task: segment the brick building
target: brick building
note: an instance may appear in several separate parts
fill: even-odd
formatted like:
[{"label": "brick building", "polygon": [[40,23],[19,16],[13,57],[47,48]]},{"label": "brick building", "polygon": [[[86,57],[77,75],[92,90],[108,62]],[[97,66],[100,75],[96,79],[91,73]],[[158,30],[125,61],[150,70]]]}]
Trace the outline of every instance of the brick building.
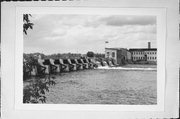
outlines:
[{"label": "brick building", "polygon": [[122,65],[131,61],[131,54],[127,49],[123,48],[105,48],[105,58],[112,59],[114,59],[116,62],[117,63],[121,65]]}]

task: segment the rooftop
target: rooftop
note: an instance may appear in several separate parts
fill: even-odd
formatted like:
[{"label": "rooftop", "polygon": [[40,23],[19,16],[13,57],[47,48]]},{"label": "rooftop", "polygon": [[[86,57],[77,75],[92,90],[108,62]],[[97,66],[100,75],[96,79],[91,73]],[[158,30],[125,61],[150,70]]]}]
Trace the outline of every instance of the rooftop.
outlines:
[{"label": "rooftop", "polygon": [[104,49],[115,50],[120,50],[124,49],[122,50],[135,51],[157,51],[157,48],[153,48],[147,49],[149,48],[132,48],[128,50],[127,48],[106,48]]},{"label": "rooftop", "polygon": [[124,49],[125,50],[129,50],[126,48],[106,48],[104,49],[115,50],[120,50]]},{"label": "rooftop", "polygon": [[129,49],[129,51],[157,51],[157,48],[149,48],[151,49],[145,48],[131,48],[133,49]]}]

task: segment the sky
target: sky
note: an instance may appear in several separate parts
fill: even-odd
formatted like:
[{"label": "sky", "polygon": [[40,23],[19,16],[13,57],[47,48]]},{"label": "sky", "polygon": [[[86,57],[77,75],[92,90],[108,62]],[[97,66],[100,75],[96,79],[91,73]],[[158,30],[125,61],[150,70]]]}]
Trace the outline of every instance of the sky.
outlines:
[{"label": "sky", "polygon": [[[105,47],[116,48],[147,48],[148,44],[147,42],[151,41],[151,47],[156,48],[156,16],[137,16],[108,15],[69,15],[71,14],[64,15],[58,14],[54,15],[40,14],[32,14],[32,17],[30,17],[30,21],[34,23],[33,30],[29,29],[27,32],[27,35],[23,34],[24,39],[24,53],[31,53],[38,52],[46,54],[63,53],[80,53],[85,54],[89,51],[93,51],[95,53],[104,53]],[[108,41],[108,43],[104,42]]]}]

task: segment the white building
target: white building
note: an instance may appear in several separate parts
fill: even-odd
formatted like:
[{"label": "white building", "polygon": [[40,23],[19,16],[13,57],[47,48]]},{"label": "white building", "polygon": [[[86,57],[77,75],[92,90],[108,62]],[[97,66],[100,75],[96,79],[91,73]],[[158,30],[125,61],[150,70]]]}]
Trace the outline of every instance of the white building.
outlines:
[{"label": "white building", "polygon": [[156,48],[153,48],[149,49],[129,49],[130,53],[131,51],[132,57],[132,61],[152,61],[157,62],[157,49]]},{"label": "white building", "polygon": [[148,43],[148,48],[139,48],[129,49],[130,53],[131,51],[132,57],[132,61],[142,61],[155,62],[156,64],[157,60],[157,48],[151,48],[151,45],[149,41]]},{"label": "white building", "polygon": [[149,41],[148,44],[148,48],[138,48],[128,49],[130,50],[123,48],[105,48],[105,58],[112,59],[114,59],[118,64],[131,63],[132,61],[135,62],[143,61],[144,62],[145,60],[145,64],[147,62],[151,63],[155,63],[156,65],[157,61],[157,48],[151,48],[151,45]]}]

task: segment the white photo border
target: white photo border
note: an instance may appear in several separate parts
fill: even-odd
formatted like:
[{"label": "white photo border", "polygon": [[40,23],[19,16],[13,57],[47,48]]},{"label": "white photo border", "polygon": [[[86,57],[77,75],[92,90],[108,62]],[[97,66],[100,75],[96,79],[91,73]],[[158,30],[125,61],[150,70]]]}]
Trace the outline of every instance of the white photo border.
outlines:
[{"label": "white photo border", "polygon": [[[166,51],[166,8],[108,8],[74,7],[17,7],[16,10],[16,29],[15,52],[15,109],[20,110],[63,110],[80,111],[84,110],[91,111],[89,110],[96,111],[164,111],[165,88],[166,76],[166,72],[165,74],[166,68],[166,55],[165,57]],[[96,105],[84,104],[23,104],[23,49],[23,14],[78,14],[103,15],[107,14],[112,15],[145,15],[156,16],[157,30],[157,37],[156,35],[157,43],[157,105],[102,105],[94,104]]]}]

